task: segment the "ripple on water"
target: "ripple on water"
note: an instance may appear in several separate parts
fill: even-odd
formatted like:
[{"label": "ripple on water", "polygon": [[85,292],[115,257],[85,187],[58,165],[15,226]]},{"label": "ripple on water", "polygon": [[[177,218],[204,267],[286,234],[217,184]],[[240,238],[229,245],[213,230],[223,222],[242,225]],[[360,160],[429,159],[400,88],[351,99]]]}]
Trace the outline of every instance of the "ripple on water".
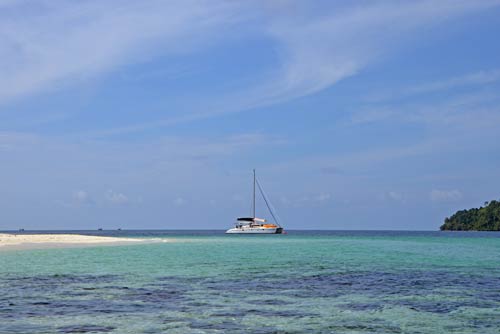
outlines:
[{"label": "ripple on water", "polygon": [[82,325],[74,325],[58,327],[58,331],[61,333],[105,333],[113,331],[116,327],[108,326],[104,326],[94,325],[84,324]]},{"label": "ripple on water", "polygon": [[[275,323],[263,325],[260,319],[279,320],[286,325],[294,323],[304,330],[314,321],[314,332],[402,333],[402,329],[393,323],[376,317],[391,308],[404,309],[415,314],[433,314],[437,316],[463,312],[470,328],[492,328],[498,324],[495,315],[500,307],[500,277],[436,271],[413,271],[394,272],[335,272],[302,276],[280,275],[267,276],[260,274],[237,279],[220,277],[202,278],[190,278],[170,276],[136,282],[130,277],[114,275],[59,275],[0,278],[0,287],[4,293],[0,298],[0,323],[16,321],[3,329],[5,333],[24,333],[37,332],[26,323],[33,320],[75,317],[85,318],[122,315],[126,317],[157,314],[159,323],[179,329],[185,328],[197,331],[243,333],[283,333]],[[57,326],[57,331],[61,333],[80,333],[119,332],[119,327],[84,324]],[[337,316],[342,313],[372,315],[369,321]],[[470,315],[465,312],[467,308],[486,311],[482,313]],[[328,320],[331,315],[336,315],[335,321]],[[482,319],[474,322],[482,314]],[[293,333],[292,328],[285,333]]]}]

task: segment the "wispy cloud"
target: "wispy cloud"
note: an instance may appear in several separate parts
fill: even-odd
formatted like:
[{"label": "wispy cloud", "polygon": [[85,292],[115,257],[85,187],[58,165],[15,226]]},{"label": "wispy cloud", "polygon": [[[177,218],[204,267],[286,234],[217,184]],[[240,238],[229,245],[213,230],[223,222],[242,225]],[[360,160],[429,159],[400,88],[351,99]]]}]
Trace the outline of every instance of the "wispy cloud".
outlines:
[{"label": "wispy cloud", "polygon": [[[247,208],[247,197],[242,189],[248,185],[247,175],[242,176],[237,172],[241,170],[247,171],[256,161],[255,149],[264,146],[282,145],[274,137],[253,133],[212,137],[167,137],[162,139],[121,142],[76,140],[52,136],[36,136],[19,133],[0,133],[0,143],[10,146],[8,150],[0,152],[0,207],[5,216],[7,211],[11,217],[44,215],[53,217],[55,221],[80,221],[82,227],[89,223],[86,219],[91,216],[97,221],[117,220],[117,224],[122,225],[125,221],[135,220],[139,224],[144,223],[144,217],[150,215],[152,221],[157,220],[158,215],[164,215],[177,206],[189,209],[187,213],[195,218],[203,204],[212,206],[215,211],[226,215],[237,207]],[[241,196],[242,200],[237,202],[227,201],[233,193]],[[35,208],[30,212],[23,212],[17,208],[22,206]],[[37,221],[49,227],[51,219]],[[226,169],[231,169],[231,176],[225,173]],[[134,212],[138,215],[133,219],[130,215]]]},{"label": "wispy cloud", "polygon": [[87,191],[83,190],[77,190],[73,192],[72,196],[72,200],[71,204],[75,206],[86,205],[90,205],[95,203]]},{"label": "wispy cloud", "polygon": [[37,142],[37,136],[32,134],[21,133],[13,132],[0,132],[0,151],[10,151],[17,148],[22,147],[26,147],[36,142]]},{"label": "wispy cloud", "polygon": [[116,204],[121,205],[129,203],[129,198],[125,195],[123,193],[112,191],[114,190],[108,190],[105,197],[107,201],[113,204]]},{"label": "wispy cloud", "polygon": [[178,197],[173,200],[173,205],[178,207],[183,206],[186,202],[186,200],[185,199],[181,197]]},{"label": "wispy cloud", "polygon": [[[227,160],[234,170],[239,165],[248,163],[247,156],[258,147],[279,147],[282,143],[282,138],[263,134],[247,133],[217,137],[166,137],[149,141],[128,142],[127,145],[105,141],[87,141],[47,136],[36,136],[29,134],[0,132],[0,147],[6,146],[0,152],[0,163],[2,170],[0,181],[4,189],[16,189],[20,191],[30,192],[35,187],[42,189],[47,187],[54,200],[67,196],[67,186],[78,182],[71,196],[71,202],[85,203],[91,201],[99,205],[137,203],[137,198],[143,195],[138,189],[144,190],[146,180],[152,181],[151,187],[166,192],[184,193],[180,189],[193,183],[205,176],[209,170],[213,172],[213,165]],[[158,181],[176,185],[175,190],[167,187],[163,190]],[[116,191],[116,189],[134,189],[137,195],[132,196],[125,191]],[[214,172],[219,175],[223,174],[224,163]]]},{"label": "wispy cloud", "polygon": [[448,131],[452,128],[459,129],[470,129],[474,130],[498,127],[500,119],[500,109],[498,106],[500,99],[495,89],[491,90],[486,90],[482,87],[478,90],[472,90],[467,93],[447,94],[434,99],[414,100],[410,102],[394,104],[390,103],[382,104],[374,106],[369,105],[361,107],[350,115],[348,120],[340,125],[347,126],[381,122],[418,123],[422,124],[435,128],[448,127]]},{"label": "wispy cloud", "polygon": [[[110,72],[122,66],[163,56],[184,53],[195,53],[205,46],[219,42],[233,32],[228,27],[236,23],[245,28],[239,30],[256,34],[273,41],[277,64],[272,71],[259,74],[262,80],[254,80],[252,86],[227,92],[205,103],[203,110],[195,107],[181,113],[151,122],[140,122],[107,130],[102,134],[112,134],[141,131],[150,128],[168,126],[279,103],[318,92],[361,71],[367,66],[396,51],[402,38],[410,38],[417,32],[428,31],[439,24],[498,5],[498,1],[429,1],[409,2],[389,1],[368,3],[363,6],[327,6],[320,12],[304,8],[305,4],[287,2],[271,5],[217,1],[190,1],[111,2],[89,1],[76,3],[67,1],[43,1],[32,7],[21,1],[12,1],[4,4],[5,14],[0,16],[0,52],[2,59],[0,66],[0,103],[30,94],[59,88]],[[467,80],[488,80],[486,75]]]},{"label": "wispy cloud", "polygon": [[324,202],[330,200],[332,196],[331,195],[330,193],[321,193],[314,197],[314,199],[315,201],[320,202]]},{"label": "wispy cloud", "polygon": [[331,202],[333,198],[332,194],[329,192],[321,192],[314,194],[297,194],[294,196],[281,196],[279,199],[279,203],[284,206],[293,207],[303,207],[310,206],[325,205]]},{"label": "wispy cloud", "polygon": [[[483,87],[490,84],[494,84],[500,81],[500,69],[494,68],[493,69],[483,70],[465,74],[428,82],[413,84],[406,87],[401,87],[394,89],[389,92],[386,91],[378,92],[367,97],[366,100],[371,103],[375,102],[390,101],[390,100],[406,98],[416,95],[426,94],[453,90],[465,87]],[[384,113],[380,109],[379,114]]]},{"label": "wispy cloud", "polygon": [[419,94],[447,90],[459,87],[474,85],[483,85],[492,83],[500,81],[500,69],[493,69],[491,70],[485,70],[468,74],[461,76],[453,77],[445,80],[432,82],[415,86],[407,89],[405,94]]},{"label": "wispy cloud", "polygon": [[429,193],[429,197],[433,202],[451,201],[451,202],[460,200],[463,196],[461,192],[460,191],[455,189],[451,190],[446,190],[434,189]]},{"label": "wispy cloud", "polygon": [[398,49],[401,38],[412,38],[416,32],[427,31],[438,25],[465,15],[470,15],[500,3],[497,1],[471,2],[465,1],[437,1],[401,2],[394,1],[374,2],[361,6],[326,8],[320,13],[306,15],[280,9],[280,15],[272,15],[268,33],[275,39],[281,55],[281,66],[268,82],[255,90],[255,105],[275,103],[315,93],[357,73],[367,66]]},{"label": "wispy cloud", "polygon": [[159,54],[167,54],[187,52],[198,46],[217,39],[213,34],[217,27],[230,24],[242,11],[235,10],[238,5],[224,2],[189,1],[152,1],[144,2],[124,1],[116,2],[88,1],[75,3],[70,1],[42,1],[35,4],[29,4],[23,1],[12,1],[4,5],[3,12],[0,16],[0,52],[2,59],[0,66],[0,102],[36,92],[50,90],[113,70],[120,66],[149,59]]},{"label": "wispy cloud", "polygon": [[395,191],[390,191],[385,194],[384,193],[384,198],[389,199],[393,201],[402,202],[404,201],[404,196],[402,193]]},{"label": "wispy cloud", "polygon": [[344,171],[335,166],[325,166],[320,168],[321,173],[329,175],[336,175],[344,173],[342,172]]}]

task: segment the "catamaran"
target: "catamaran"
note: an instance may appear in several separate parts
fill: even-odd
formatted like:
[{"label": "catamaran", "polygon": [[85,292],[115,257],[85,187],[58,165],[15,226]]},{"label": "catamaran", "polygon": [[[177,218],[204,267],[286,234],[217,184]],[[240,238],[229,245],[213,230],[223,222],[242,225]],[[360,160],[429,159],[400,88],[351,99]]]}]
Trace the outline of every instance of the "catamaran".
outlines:
[{"label": "catamaran", "polygon": [[[256,177],[255,170],[254,168],[253,173],[253,188],[252,217],[246,217],[238,218],[234,228],[229,229],[224,233],[231,234],[283,234],[283,229],[278,222],[277,217],[259,182]],[[261,194],[272,217],[275,223],[267,223],[266,219],[258,218],[256,216],[256,186],[258,187]]]}]

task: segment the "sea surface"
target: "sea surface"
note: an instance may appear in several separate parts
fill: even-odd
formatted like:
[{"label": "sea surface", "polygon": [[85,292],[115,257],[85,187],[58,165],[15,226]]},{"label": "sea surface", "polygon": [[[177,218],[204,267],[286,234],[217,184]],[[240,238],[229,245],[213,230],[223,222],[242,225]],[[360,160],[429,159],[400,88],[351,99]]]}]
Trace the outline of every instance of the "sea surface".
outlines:
[{"label": "sea surface", "polygon": [[225,235],[221,231],[80,231],[85,234],[130,237],[158,238],[172,241],[128,246],[0,251],[0,333],[305,333],[500,333],[500,233],[470,232],[315,231],[291,231],[286,235],[251,236]]}]

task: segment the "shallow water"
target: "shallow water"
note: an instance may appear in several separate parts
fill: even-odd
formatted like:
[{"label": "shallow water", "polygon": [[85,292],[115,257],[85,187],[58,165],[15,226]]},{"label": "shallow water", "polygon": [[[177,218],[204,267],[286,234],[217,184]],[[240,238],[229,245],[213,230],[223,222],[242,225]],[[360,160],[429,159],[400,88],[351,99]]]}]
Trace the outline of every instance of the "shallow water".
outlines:
[{"label": "shallow water", "polygon": [[308,333],[500,333],[500,233],[490,233],[330,231],[291,232],[287,235],[253,236],[224,236],[221,231],[100,231],[91,234],[167,238],[174,242],[127,246],[13,251],[0,252],[0,333]]}]

